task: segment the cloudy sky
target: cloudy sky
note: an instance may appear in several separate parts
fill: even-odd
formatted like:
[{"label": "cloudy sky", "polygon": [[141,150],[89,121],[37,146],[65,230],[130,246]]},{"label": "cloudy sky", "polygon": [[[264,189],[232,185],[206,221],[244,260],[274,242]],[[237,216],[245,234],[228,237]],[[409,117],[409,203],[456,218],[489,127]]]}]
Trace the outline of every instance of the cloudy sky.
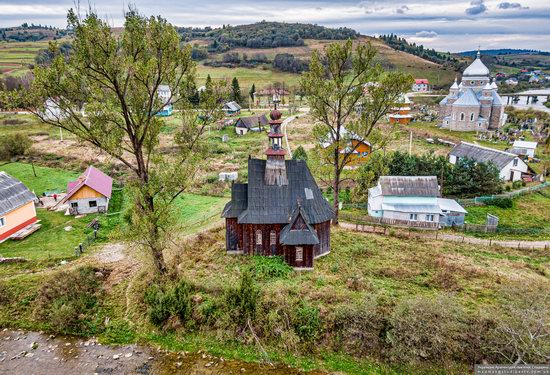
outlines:
[{"label": "cloudy sky", "polygon": [[[499,48],[526,48],[550,50],[550,0],[514,0],[510,1],[492,0],[405,0],[401,1],[349,0],[157,0],[89,0],[99,15],[107,17],[114,26],[121,26],[123,11],[129,3],[135,4],[141,13],[149,15],[162,15],[174,24],[182,26],[220,26],[224,24],[244,24],[264,20],[275,21],[315,23],[334,27],[347,26],[367,35],[394,33],[416,42],[445,51],[475,50],[479,44],[482,49]],[[73,0],[0,0],[0,27],[19,25],[24,22],[45,24],[65,27],[66,10],[74,6]],[[87,9],[88,0],[82,2]]]}]

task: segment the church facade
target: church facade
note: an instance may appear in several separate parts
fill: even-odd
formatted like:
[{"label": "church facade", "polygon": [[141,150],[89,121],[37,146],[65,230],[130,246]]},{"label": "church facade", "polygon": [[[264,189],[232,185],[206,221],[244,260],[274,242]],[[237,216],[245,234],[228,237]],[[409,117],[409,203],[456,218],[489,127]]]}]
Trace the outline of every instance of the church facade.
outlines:
[{"label": "church facade", "polygon": [[266,160],[248,158],[248,183],[236,183],[232,185],[231,200],[224,208],[222,215],[226,222],[226,249],[229,254],[280,256],[290,265],[296,269],[313,269],[314,259],[330,253],[330,222],[335,215],[329,203],[323,196],[308,168],[306,162],[301,160],[285,160],[286,150],[281,146],[284,135],[281,130],[281,112],[275,109],[270,115],[269,147],[266,151]]},{"label": "church facade", "polygon": [[502,127],[506,121],[506,116],[504,113],[504,104],[498,92],[498,88],[495,81],[491,82],[489,69],[483,63],[480,58],[480,52],[478,51],[476,58],[465,70],[460,83],[455,79],[454,83],[451,87],[449,93],[440,103],[439,114],[440,126],[443,128],[456,131],[495,131]]}]

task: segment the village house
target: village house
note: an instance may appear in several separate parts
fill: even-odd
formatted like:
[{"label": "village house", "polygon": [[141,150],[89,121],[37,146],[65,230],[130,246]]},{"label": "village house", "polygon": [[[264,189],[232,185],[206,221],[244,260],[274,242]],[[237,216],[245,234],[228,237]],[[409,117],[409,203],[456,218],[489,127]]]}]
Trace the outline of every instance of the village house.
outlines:
[{"label": "village house", "polygon": [[505,79],[505,84],[512,86],[514,86],[518,85],[519,82],[518,82],[517,78],[511,77],[513,78],[510,78],[506,80]]},{"label": "village house", "polygon": [[459,85],[456,79],[454,83],[451,87],[448,95],[440,102],[439,117],[442,128],[458,131],[479,131],[496,130],[503,126],[506,121],[507,116],[504,112],[504,105],[502,100],[498,93],[498,88],[495,81],[491,83],[489,70],[481,60],[479,50],[476,59],[464,70],[462,80]]},{"label": "village house", "polygon": [[531,159],[535,157],[535,153],[537,146],[537,142],[534,142],[517,140],[513,142],[512,149],[511,148],[510,152],[520,156],[528,157],[526,158]]},{"label": "village house", "polygon": [[394,105],[392,109],[392,113],[389,116],[389,122],[392,124],[396,123],[406,125],[410,123],[412,119],[412,115],[410,114],[411,110],[411,102],[407,95],[401,95],[398,100]]},{"label": "village house", "polygon": [[415,81],[412,86],[412,91],[415,92],[426,92],[430,91],[430,87],[429,80],[427,79],[415,79]]},{"label": "village house", "polygon": [[256,116],[242,117],[237,120],[235,124],[235,128],[236,134],[241,135],[245,135],[249,131],[259,131],[263,130],[263,127],[268,126],[269,122],[265,114]]},{"label": "village house", "polygon": [[[346,147],[340,151],[340,155],[348,155],[346,166],[351,167],[365,163],[372,152],[371,144],[366,140],[354,133],[349,133],[345,127],[340,127],[340,140],[346,142]],[[329,133],[325,139],[320,144],[321,147],[326,149],[332,145],[335,141],[333,133]]]},{"label": "village house", "polygon": [[0,172],[0,243],[10,238],[17,238],[21,239],[40,228],[36,214],[35,203],[37,197],[20,181],[12,177],[5,172]]},{"label": "village house", "polygon": [[330,221],[334,218],[334,213],[329,203],[323,196],[308,168],[306,162],[301,160],[285,160],[286,151],[282,146],[281,118],[283,113],[274,109],[270,115],[269,147],[266,151],[267,160],[248,158],[248,183],[234,183],[231,190],[231,200],[225,207],[222,214],[226,221],[226,249],[228,254],[237,254],[275,256],[282,256],[287,263],[298,270],[313,270],[314,259],[330,253]]},{"label": "village house", "polygon": [[226,102],[223,107],[223,109],[224,113],[228,116],[232,116],[237,115],[239,114],[241,110],[241,107],[237,102],[233,101],[229,101],[231,102]]},{"label": "village house", "polygon": [[157,94],[162,104],[164,104],[163,108],[156,114],[159,116],[166,117],[172,115],[173,111],[173,106],[171,102],[172,96],[171,88],[167,85],[159,85],[157,90]]},{"label": "village house", "polygon": [[449,162],[452,164],[456,164],[460,159],[467,158],[479,162],[487,163],[491,162],[498,168],[500,178],[505,181],[516,181],[520,180],[527,175],[531,175],[528,165],[516,154],[465,142],[462,142],[453,148],[449,154]]},{"label": "village house", "polygon": [[463,225],[466,212],[455,200],[441,198],[437,177],[433,176],[382,176],[375,187],[369,189],[368,198],[368,214],[375,218],[379,218],[380,222],[392,225],[406,225],[436,229],[441,226]]},{"label": "village house", "polygon": [[111,197],[113,180],[101,171],[93,166],[89,166],[83,174],[75,181],[69,182],[67,186],[67,195],[59,202],[57,206],[65,204],[69,204],[69,214],[74,215],[107,212],[109,203]]}]

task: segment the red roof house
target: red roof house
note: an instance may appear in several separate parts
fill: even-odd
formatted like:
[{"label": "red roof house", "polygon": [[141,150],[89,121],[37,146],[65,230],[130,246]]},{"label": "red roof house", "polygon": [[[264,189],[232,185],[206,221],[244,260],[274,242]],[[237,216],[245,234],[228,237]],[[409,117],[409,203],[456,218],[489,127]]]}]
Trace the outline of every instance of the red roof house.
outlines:
[{"label": "red roof house", "polygon": [[93,166],[89,166],[83,174],[75,181],[69,182],[67,186],[67,194],[60,202],[60,204],[69,203],[69,212],[72,214],[83,214],[101,212],[106,212],[108,208],[108,204],[111,197],[113,179],[101,171]]}]

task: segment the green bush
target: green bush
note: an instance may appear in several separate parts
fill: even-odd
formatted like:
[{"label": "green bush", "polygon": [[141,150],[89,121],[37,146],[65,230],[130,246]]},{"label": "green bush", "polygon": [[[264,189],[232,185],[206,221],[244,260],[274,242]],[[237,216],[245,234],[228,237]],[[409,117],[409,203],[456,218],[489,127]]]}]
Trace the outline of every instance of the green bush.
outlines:
[{"label": "green bush", "polygon": [[524,182],[521,180],[516,180],[518,181],[513,181],[512,185],[513,189],[518,189],[522,187],[523,185],[524,187]]},{"label": "green bush", "polygon": [[319,338],[321,331],[321,322],[319,309],[304,303],[297,308],[293,321],[293,325],[297,335],[299,336],[302,342],[309,343],[313,343]]},{"label": "green bush", "polygon": [[501,208],[507,209],[508,208],[512,208],[513,206],[513,198],[504,197],[502,198],[495,198],[487,201],[486,204],[487,205],[495,206]]},{"label": "green bush", "polygon": [[4,135],[0,138],[0,160],[9,160],[16,157],[25,155],[26,152],[31,148],[32,142],[29,137],[23,134],[17,133],[16,134]]},{"label": "green bush", "polygon": [[177,317],[182,325],[186,325],[190,319],[193,307],[191,298],[192,288],[186,281],[183,280],[174,286],[170,286],[163,288],[156,284],[151,285],[146,291],[144,297],[145,303],[149,306],[148,313],[150,322],[158,326],[162,326],[172,317]]},{"label": "green bush", "polygon": [[95,275],[96,270],[91,267],[83,267],[72,270],[59,272],[44,280],[38,292],[35,303],[34,316],[39,321],[55,327],[58,331],[70,333],[95,333],[97,329],[95,318],[97,310],[101,285]]},{"label": "green bush", "polygon": [[230,288],[226,291],[225,298],[225,302],[229,312],[233,315],[235,321],[241,328],[246,326],[248,321],[254,321],[258,304],[260,300],[260,290],[255,281],[251,272],[245,271],[241,277],[240,284],[235,288]]},{"label": "green bush", "polygon": [[284,261],[282,257],[275,257],[253,256],[254,263],[252,269],[252,270],[256,278],[263,280],[283,278],[287,278],[290,273],[293,272],[293,268]]}]

